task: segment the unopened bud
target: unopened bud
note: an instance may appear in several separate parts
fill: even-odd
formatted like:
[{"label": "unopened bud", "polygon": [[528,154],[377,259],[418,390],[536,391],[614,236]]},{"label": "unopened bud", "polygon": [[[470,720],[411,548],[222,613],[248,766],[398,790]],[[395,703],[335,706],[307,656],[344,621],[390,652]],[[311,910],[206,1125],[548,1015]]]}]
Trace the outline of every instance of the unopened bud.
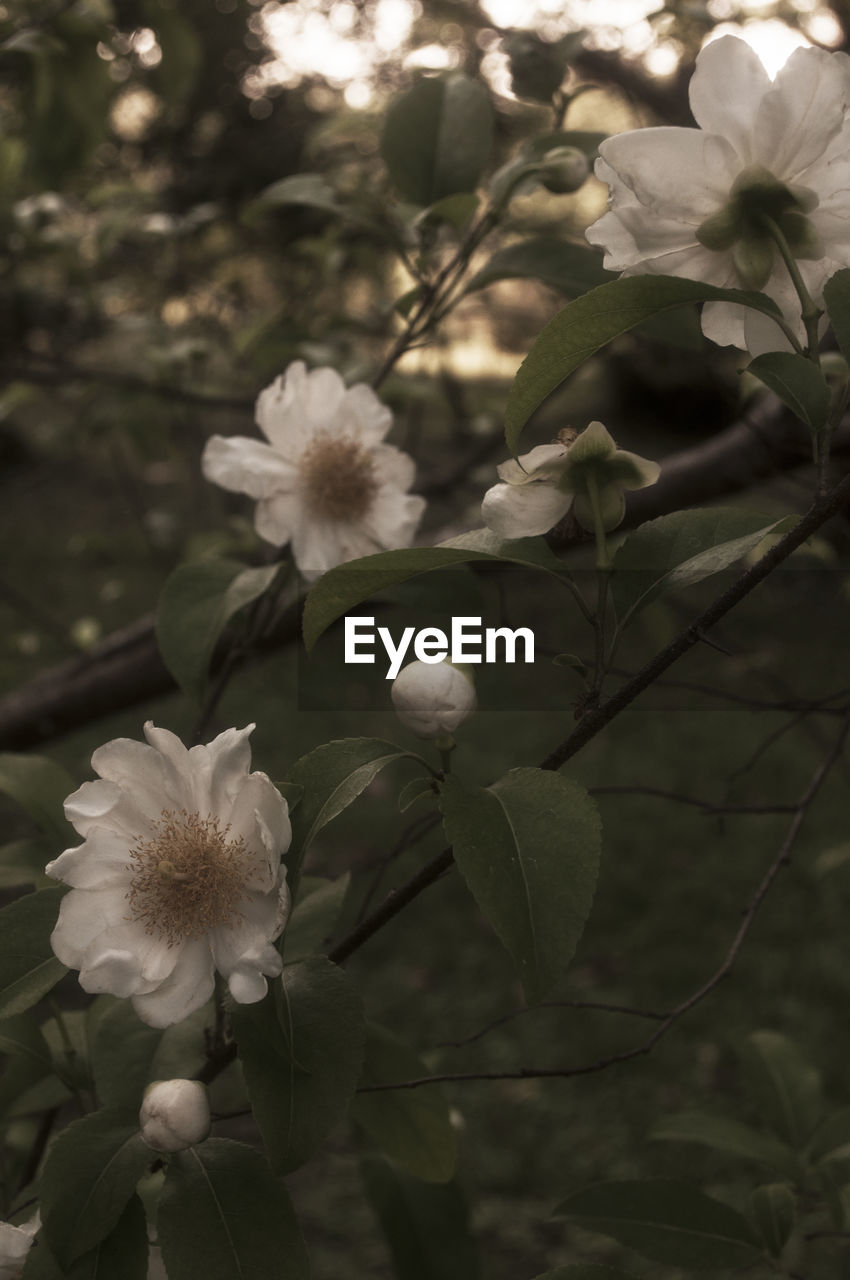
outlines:
[{"label": "unopened bud", "polygon": [[577,191],[589,176],[590,168],[588,159],[584,152],[575,147],[558,147],[547,152],[543,158],[543,167],[540,172],[540,180],[546,189],[555,194],[568,194]]},{"label": "unopened bud", "polygon": [[141,1136],[147,1145],[159,1152],[178,1152],[202,1142],[210,1132],[210,1111],[206,1088],[201,1082],[186,1079],[152,1082],[145,1091],[139,1116]]},{"label": "unopened bud", "polygon": [[449,662],[427,663],[417,660],[405,667],[393,682],[391,696],[398,719],[415,734],[424,739],[434,739],[451,734],[476,710],[477,702],[474,684],[471,676]]}]

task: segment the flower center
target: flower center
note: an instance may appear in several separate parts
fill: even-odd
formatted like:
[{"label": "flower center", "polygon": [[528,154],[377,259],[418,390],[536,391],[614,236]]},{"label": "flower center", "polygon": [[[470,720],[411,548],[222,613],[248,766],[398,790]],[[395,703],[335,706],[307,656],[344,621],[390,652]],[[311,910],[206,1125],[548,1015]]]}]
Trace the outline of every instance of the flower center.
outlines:
[{"label": "flower center", "polygon": [[378,487],[372,459],[360,444],[348,437],[331,437],[320,433],[302,456],[300,468],[307,505],[313,515],[340,522],[359,519],[369,511]]},{"label": "flower center", "polygon": [[128,870],[133,873],[127,896],[130,906],[130,918],[141,921],[147,933],[166,941],[169,947],[189,939],[197,939],[219,925],[232,925],[240,916],[237,905],[245,895],[245,881],[253,866],[254,860],[243,839],[228,840],[229,824],[223,829],[216,817],[202,818],[199,813],[163,811],[152,838],[141,841],[131,849]]},{"label": "flower center", "polygon": [[711,251],[730,251],[739,281],[743,288],[762,289],[772,273],[777,229],[785,241],[794,259],[816,259],[824,255],[823,244],[807,215],[819,204],[816,194],[807,187],[784,185],[762,166],[754,165],[742,170],[733,184],[729,201],[715,214],[704,220],[697,230],[697,240]]}]

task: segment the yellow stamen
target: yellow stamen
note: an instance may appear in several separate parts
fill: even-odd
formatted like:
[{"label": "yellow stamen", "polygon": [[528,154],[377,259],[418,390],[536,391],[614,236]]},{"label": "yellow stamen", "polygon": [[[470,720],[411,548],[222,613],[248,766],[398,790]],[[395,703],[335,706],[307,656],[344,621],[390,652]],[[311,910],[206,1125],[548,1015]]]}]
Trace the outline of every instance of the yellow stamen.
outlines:
[{"label": "yellow stamen", "polygon": [[325,433],[319,433],[301,458],[300,470],[307,506],[312,514],[339,522],[360,519],[369,511],[378,487],[372,459],[359,443],[347,436],[332,437]]}]

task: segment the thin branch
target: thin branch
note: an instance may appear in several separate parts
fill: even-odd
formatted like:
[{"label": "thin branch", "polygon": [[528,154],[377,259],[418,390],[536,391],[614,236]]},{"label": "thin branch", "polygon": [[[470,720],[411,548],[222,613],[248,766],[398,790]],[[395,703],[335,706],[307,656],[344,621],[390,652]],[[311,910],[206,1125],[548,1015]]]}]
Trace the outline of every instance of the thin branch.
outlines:
[{"label": "thin branch", "polygon": [[547,1067],[522,1067],[512,1071],[456,1073],[444,1073],[405,1081],[364,1086],[357,1092],[368,1092],[415,1088],[437,1083],[542,1078],[568,1078],[601,1072],[621,1063],[649,1054],[677,1022],[709,996],[731,972],[760,908],[782,869],[790,861],[790,854],[808,810],[843,750],[850,724],[849,714],[828,755],[819,765],[795,809],[795,813],[779,851],[767,869],[743,913],[741,922],[721,962],[708,979],[664,1017],[657,1029],[643,1042],[633,1047],[579,1066]]},{"label": "thin branch", "polygon": [[602,1002],[575,1000],[544,1001],[542,1003],[512,1011],[493,1020],[471,1035],[459,1040],[437,1042],[433,1048],[461,1048],[477,1042],[498,1028],[516,1019],[544,1009],[568,1008],[584,1010],[598,1011],[656,1021],[664,1021],[669,1015],[665,1012]]},{"label": "thin branch", "polygon": [[594,796],[603,795],[643,795],[678,803],[697,808],[709,815],[745,814],[760,815],[791,813],[796,812],[796,806],[787,804],[759,805],[741,805],[718,804],[685,794],[651,786],[635,785],[617,785],[613,784],[588,788],[589,794]]}]

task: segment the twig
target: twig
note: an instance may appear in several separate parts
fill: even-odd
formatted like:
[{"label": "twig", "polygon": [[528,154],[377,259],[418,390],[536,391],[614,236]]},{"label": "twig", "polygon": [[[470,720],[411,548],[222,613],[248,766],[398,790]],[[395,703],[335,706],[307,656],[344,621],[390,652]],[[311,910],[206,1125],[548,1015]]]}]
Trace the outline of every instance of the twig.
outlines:
[{"label": "twig", "polygon": [[650,1053],[678,1021],[709,996],[730,973],[761,906],[781,870],[789,861],[790,853],[809,808],[843,749],[850,724],[849,715],[827,757],[821,762],[796,807],[794,816],[779,851],[764,874],[755,892],[744,910],[741,922],[721,962],[708,979],[670,1012],[648,1039],[633,1047],[579,1066],[548,1067],[522,1067],[513,1071],[454,1073],[444,1073],[405,1081],[364,1086],[358,1092],[382,1091],[405,1088],[416,1088],[435,1083],[543,1078],[567,1078],[596,1073]]},{"label": "twig", "polygon": [[543,1009],[569,1008],[605,1012],[656,1021],[664,1021],[669,1013],[603,1002],[575,1000],[559,1000],[544,1002],[512,1011],[493,1020],[468,1037],[458,1040],[437,1042],[433,1048],[462,1048],[478,1041],[495,1030],[511,1021]]}]

